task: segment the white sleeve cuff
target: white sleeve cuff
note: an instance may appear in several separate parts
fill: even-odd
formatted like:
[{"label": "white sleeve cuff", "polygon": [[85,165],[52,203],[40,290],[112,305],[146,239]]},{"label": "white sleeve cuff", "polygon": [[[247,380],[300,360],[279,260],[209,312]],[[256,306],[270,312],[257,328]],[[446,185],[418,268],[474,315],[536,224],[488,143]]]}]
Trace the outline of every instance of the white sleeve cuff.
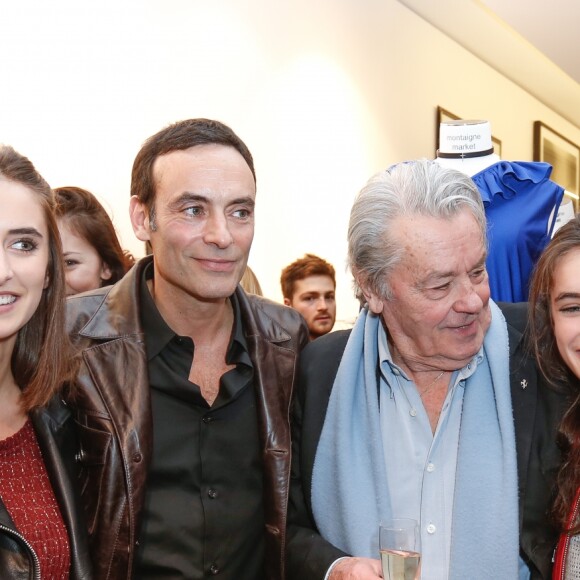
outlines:
[{"label": "white sleeve cuff", "polygon": [[333,568],[334,568],[336,564],[342,560],[343,560],[349,556],[346,556],[344,557],[339,558],[332,563],[327,572],[324,578],[324,580],[328,580]]}]

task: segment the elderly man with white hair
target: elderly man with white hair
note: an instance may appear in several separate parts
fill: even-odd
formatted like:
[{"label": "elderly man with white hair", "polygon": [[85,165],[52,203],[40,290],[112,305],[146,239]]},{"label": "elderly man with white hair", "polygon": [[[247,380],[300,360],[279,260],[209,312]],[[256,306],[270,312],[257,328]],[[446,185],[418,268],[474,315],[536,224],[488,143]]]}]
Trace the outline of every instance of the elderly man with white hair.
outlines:
[{"label": "elderly man with white hair", "polygon": [[289,513],[287,574],[289,579],[372,579],[381,578],[378,541],[379,523],[389,518],[412,518],[419,522],[422,547],[422,580],[548,579],[556,536],[547,516],[554,472],[560,459],[555,437],[565,398],[546,387],[525,347],[526,304],[497,306],[490,298],[486,261],[486,219],[479,194],[469,176],[424,160],[398,164],[372,178],[359,194],[352,208],[348,234],[350,267],[365,304],[352,331],[334,332],[310,344],[302,353],[294,411],[293,474]]}]

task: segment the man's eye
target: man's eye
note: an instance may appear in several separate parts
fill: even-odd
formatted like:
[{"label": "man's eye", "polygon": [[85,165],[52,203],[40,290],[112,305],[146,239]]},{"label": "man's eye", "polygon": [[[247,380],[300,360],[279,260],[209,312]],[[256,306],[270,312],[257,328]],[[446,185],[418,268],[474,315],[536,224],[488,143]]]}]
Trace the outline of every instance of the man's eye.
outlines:
[{"label": "man's eye", "polygon": [[245,219],[249,218],[251,214],[250,210],[244,209],[240,209],[233,212],[234,216],[238,218]]},{"label": "man's eye", "polygon": [[201,215],[203,209],[198,206],[193,206],[195,207],[189,207],[184,210],[187,215],[192,216],[197,216]]}]

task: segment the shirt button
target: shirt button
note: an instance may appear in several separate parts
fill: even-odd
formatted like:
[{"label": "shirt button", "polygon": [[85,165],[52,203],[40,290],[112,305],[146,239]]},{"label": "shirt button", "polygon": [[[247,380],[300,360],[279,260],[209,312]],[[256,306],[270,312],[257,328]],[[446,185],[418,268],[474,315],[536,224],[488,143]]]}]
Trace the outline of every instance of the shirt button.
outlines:
[{"label": "shirt button", "polygon": [[211,575],[215,575],[219,574],[220,570],[218,566],[215,563],[210,566],[210,573]]},{"label": "shirt button", "polygon": [[217,490],[216,490],[212,488],[207,492],[210,499],[214,499],[217,498],[218,494]]},{"label": "shirt button", "polygon": [[203,420],[204,423],[208,424],[214,420],[212,416],[204,416],[202,420]]},{"label": "shirt button", "polygon": [[426,468],[428,472],[433,472],[435,469],[435,465],[432,463],[428,463]]},{"label": "shirt button", "polygon": [[413,408],[409,411],[409,413],[411,417],[415,417],[417,415],[417,411]]},{"label": "shirt button", "polygon": [[426,529],[429,534],[434,534],[436,531],[436,526],[433,524],[429,524],[426,528]]}]

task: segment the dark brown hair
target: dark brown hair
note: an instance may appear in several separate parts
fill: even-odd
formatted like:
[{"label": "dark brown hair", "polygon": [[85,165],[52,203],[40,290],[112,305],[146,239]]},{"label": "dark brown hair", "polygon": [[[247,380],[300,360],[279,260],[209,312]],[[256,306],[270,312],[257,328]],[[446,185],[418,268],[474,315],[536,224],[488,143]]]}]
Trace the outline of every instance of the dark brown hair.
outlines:
[{"label": "dark brown hair", "polygon": [[284,298],[291,300],[294,294],[296,282],[311,276],[321,275],[330,277],[332,279],[334,286],[336,286],[335,275],[335,268],[329,263],[316,255],[310,254],[305,254],[305,256],[292,263],[283,269],[280,280],[282,291]]},{"label": "dark brown hair", "polygon": [[[563,529],[567,526],[567,517],[577,490],[580,485],[580,381],[571,371],[561,357],[555,338],[550,296],[554,283],[554,273],[561,258],[571,251],[580,249],[580,213],[558,230],[542,254],[535,268],[531,282],[529,300],[529,323],[531,344],[538,366],[546,380],[552,387],[569,392],[571,403],[562,420],[559,429],[559,438],[564,456],[564,460],[557,476],[557,496],[554,506],[554,516]],[[580,533],[580,524],[573,527],[573,533]]]},{"label": "dark brown hair", "polygon": [[74,232],[85,240],[95,249],[103,263],[110,269],[112,274],[110,279],[103,281],[104,285],[114,284],[122,278],[135,261],[132,255],[122,249],[112,222],[107,212],[94,195],[90,192],[78,187],[68,186],[54,189],[56,208],[56,217],[64,220]]},{"label": "dark brown hair", "polygon": [[35,407],[46,405],[51,398],[72,375],[72,366],[68,339],[65,329],[65,286],[64,269],[60,238],[53,212],[54,201],[50,187],[27,158],[18,153],[11,146],[0,146],[0,176],[7,180],[23,185],[36,194],[47,224],[49,252],[47,274],[49,282],[47,288],[43,290],[39,305],[29,321],[19,330],[11,360],[11,365],[14,379],[23,392],[22,404],[26,412]]},{"label": "dark brown hair", "polygon": [[256,181],[256,177],[252,155],[246,145],[233,131],[230,127],[218,121],[200,118],[186,120],[175,123],[165,128],[147,139],[136,157],[133,164],[131,182],[131,196],[136,196],[141,203],[147,207],[151,221],[154,221],[155,185],[153,174],[153,167],[157,158],[174,151],[185,150],[195,146],[215,144],[232,147],[237,150],[247,163]]}]

